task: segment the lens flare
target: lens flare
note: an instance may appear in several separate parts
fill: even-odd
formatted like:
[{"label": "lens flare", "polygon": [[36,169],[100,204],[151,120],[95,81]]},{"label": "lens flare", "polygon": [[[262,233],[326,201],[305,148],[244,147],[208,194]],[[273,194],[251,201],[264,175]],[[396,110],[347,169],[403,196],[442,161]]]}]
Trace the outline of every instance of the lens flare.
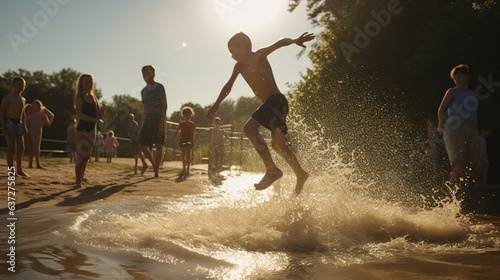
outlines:
[{"label": "lens flare", "polygon": [[219,18],[233,28],[240,30],[249,30],[261,28],[267,26],[277,19],[281,13],[286,13],[286,0],[280,0],[267,1],[263,0],[254,0],[250,1],[230,1],[227,3],[222,3],[225,1],[215,1],[219,2],[216,8]]}]

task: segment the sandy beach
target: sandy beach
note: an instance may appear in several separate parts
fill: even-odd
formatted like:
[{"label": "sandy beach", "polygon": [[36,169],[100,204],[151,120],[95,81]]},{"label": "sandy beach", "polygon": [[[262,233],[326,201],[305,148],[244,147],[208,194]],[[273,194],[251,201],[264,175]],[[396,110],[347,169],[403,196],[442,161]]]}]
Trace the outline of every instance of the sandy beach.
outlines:
[{"label": "sandy beach", "polygon": [[[15,193],[16,211],[45,207],[62,206],[73,206],[105,201],[122,198],[126,196],[166,196],[177,197],[201,192],[204,186],[208,185],[207,164],[194,165],[190,176],[185,181],[177,182],[175,180],[182,167],[181,161],[164,162],[160,170],[160,178],[154,178],[152,168],[148,168],[144,175],[134,175],[133,166],[134,162],[132,158],[114,158],[111,164],[106,163],[104,158],[97,162],[89,163],[85,176],[84,187],[79,189],[74,188],[75,180],[74,163],[69,163],[69,159],[57,158],[42,159],[45,169],[25,168],[25,172],[29,173],[29,178],[18,176],[15,181]],[[0,175],[2,183],[7,185],[7,162],[3,158],[0,162],[0,168],[5,171]],[[0,195],[0,201],[7,202],[8,191],[2,191]],[[5,202],[0,213],[5,214]]]},{"label": "sandy beach", "polygon": [[[207,165],[192,165],[191,175],[181,182],[176,181],[182,166],[181,161],[165,162],[160,169],[160,178],[153,178],[153,171],[150,166],[144,175],[134,175],[133,158],[114,158],[111,164],[106,163],[106,159],[88,164],[83,188],[75,188],[74,163],[69,163],[68,158],[42,158],[44,169],[24,168],[30,177],[16,176],[15,181],[15,190],[6,188],[9,181],[6,160],[0,159],[0,168],[6,171],[0,176],[5,188],[0,194],[1,207],[0,214],[4,223],[16,225],[10,232],[11,241],[2,237],[1,251],[3,263],[10,258],[13,262],[3,267],[0,277],[6,276],[10,279],[86,279],[127,279],[136,272],[125,273],[116,262],[123,264],[135,261],[135,257],[122,259],[123,252],[106,257],[107,250],[97,250],[70,234],[72,224],[89,209],[98,209],[104,205],[118,205],[124,201],[146,201],[152,198],[175,200],[187,196],[201,194],[210,185],[207,174]],[[1,231],[3,237],[9,236],[9,232],[4,225]],[[138,213],[133,209],[128,209],[128,213]],[[14,212],[9,211],[11,206],[15,206]],[[148,276],[134,279],[150,279]],[[157,261],[152,261],[151,265],[157,265]],[[114,211],[119,207],[110,206]],[[8,257],[9,252],[15,256]]]}]

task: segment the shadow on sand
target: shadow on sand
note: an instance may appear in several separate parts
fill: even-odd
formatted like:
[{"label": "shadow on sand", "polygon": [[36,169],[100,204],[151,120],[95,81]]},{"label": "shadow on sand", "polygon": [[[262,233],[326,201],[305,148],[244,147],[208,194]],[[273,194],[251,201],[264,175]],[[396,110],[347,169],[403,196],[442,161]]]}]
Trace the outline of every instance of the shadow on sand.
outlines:
[{"label": "shadow on sand", "polygon": [[137,181],[127,183],[123,184],[115,184],[99,185],[88,187],[82,188],[79,195],[76,197],[70,197],[66,198],[62,201],[56,204],[56,206],[74,206],[84,204],[91,202],[109,197],[112,195],[121,191],[125,188],[136,184],[154,179],[155,178],[144,178],[144,179]]},{"label": "shadow on sand", "polygon": [[[35,198],[25,202],[19,203],[15,205],[15,210],[25,209],[37,203],[49,201],[68,193],[76,191],[79,191],[79,195],[75,197],[73,196],[64,198],[64,200],[54,205],[57,206],[74,206],[88,203],[109,197],[112,195],[121,191],[125,188],[134,185],[154,179],[155,178],[144,178],[144,179],[123,184],[112,184],[114,183],[103,185],[87,186],[79,190],[74,188],[70,188],[66,190],[57,192],[46,196],[42,197]],[[7,214],[11,210],[7,208],[2,208],[4,209],[0,209],[0,215]]]}]

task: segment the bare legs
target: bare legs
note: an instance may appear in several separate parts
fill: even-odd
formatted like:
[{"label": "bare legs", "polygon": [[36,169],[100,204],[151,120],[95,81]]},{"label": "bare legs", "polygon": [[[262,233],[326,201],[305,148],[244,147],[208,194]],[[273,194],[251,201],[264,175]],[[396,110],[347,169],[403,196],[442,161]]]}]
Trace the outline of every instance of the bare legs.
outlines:
[{"label": "bare legs", "polygon": [[163,153],[163,145],[157,145],[156,148],[155,160],[154,177],[159,177],[159,166],[162,161]]},{"label": "bare legs", "polygon": [[182,175],[183,174],[189,175],[190,171],[191,158],[192,150],[192,146],[187,145],[182,147],[181,148],[181,159],[183,167]]},{"label": "bare legs", "polygon": [[465,151],[458,157],[452,162],[450,175],[449,180],[452,184],[460,186],[462,182],[467,182],[472,184],[470,185],[480,184],[478,168],[477,169],[478,163],[479,145],[477,141],[467,141],[465,147]]},{"label": "bare legs", "polygon": [[[162,145],[157,145],[156,148],[156,153],[154,157],[149,147],[142,145],[144,144],[139,144],[139,152],[143,153],[145,158],[147,158],[151,163],[153,167],[154,171],[154,177],[159,177],[159,165],[161,161],[163,154],[162,149]],[[144,166],[147,168],[146,164],[145,166],[144,164],[143,169],[145,172]]]},{"label": "bare legs", "polygon": [[29,158],[29,168],[33,168],[33,158],[35,158],[36,166],[36,168],[43,168],[40,163],[40,155],[41,135],[42,137],[41,132],[37,132],[39,131],[35,129],[32,129],[29,134],[29,136],[31,139],[30,144],[31,142],[31,146]]},{"label": "bare legs", "polygon": [[89,133],[81,131],[76,131],[76,143],[75,166],[76,188],[82,188],[82,182],[85,172],[87,164],[91,155],[94,143],[95,137],[95,131]]},{"label": "bare legs", "polygon": [[143,151],[140,151],[138,147],[136,148],[135,149],[134,155],[135,161],[134,170],[134,174],[137,174],[138,163],[138,159],[140,158],[142,163],[141,174],[142,176],[148,167],[146,163],[145,158],[142,152]]},{"label": "bare legs", "polygon": [[[245,133],[261,158],[266,168],[266,173],[259,183],[255,184],[255,188],[258,190],[264,190],[277,180],[282,177],[283,173],[275,164],[268,148],[264,140],[257,129],[262,125],[252,118],[250,118],[245,125],[244,129]],[[272,132],[272,147],[290,166],[296,175],[297,179],[295,191],[298,195],[302,190],[303,186],[309,175],[301,166],[296,157],[286,144],[286,138],[282,131],[277,129]]]},{"label": "bare legs", "polygon": [[468,163],[462,159],[460,159],[455,161],[452,165],[452,169],[450,173],[449,180],[453,185],[459,186],[463,183],[469,183],[473,186],[476,184],[481,185],[482,182],[479,179],[478,172],[477,167],[476,169],[477,164],[470,162]]},{"label": "bare legs", "polygon": [[9,167],[14,165],[14,153],[16,156],[16,163],[17,167],[16,170],[16,174],[20,176],[29,177],[23,170],[22,166],[22,162],[24,151],[24,142],[23,137],[22,135],[10,136],[5,135],[6,140],[7,144],[7,162]]}]

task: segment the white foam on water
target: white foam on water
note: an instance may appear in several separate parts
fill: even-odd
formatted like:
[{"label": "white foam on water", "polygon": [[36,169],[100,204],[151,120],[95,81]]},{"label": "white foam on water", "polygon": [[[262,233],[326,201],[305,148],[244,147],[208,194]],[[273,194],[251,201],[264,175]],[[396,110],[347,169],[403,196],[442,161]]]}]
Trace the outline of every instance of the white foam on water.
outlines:
[{"label": "white foam on water", "polygon": [[473,225],[470,216],[460,214],[460,203],[453,195],[437,202],[437,207],[426,207],[426,197],[419,208],[373,196],[372,182],[364,180],[355,167],[354,162],[344,162],[339,155],[338,146],[327,141],[312,132],[307,138],[296,144],[300,153],[300,161],[308,163],[312,174],[298,198],[293,195],[295,179],[290,172],[268,189],[261,191],[253,190],[253,184],[259,181],[262,174],[243,173],[239,176],[229,176],[222,186],[208,189],[205,194],[175,198],[153,197],[137,197],[101,204],[83,212],[69,228],[78,242],[104,250],[116,252],[135,252],[147,258],[166,264],[179,265],[189,262],[197,263],[196,270],[190,273],[230,279],[246,276],[256,276],[283,270],[295,262],[294,257],[301,255],[301,264],[310,262],[340,267],[364,263],[390,257],[397,257],[402,251],[418,253],[431,252],[452,252],[492,248],[500,246],[499,238],[487,235],[496,228],[491,225]]}]

